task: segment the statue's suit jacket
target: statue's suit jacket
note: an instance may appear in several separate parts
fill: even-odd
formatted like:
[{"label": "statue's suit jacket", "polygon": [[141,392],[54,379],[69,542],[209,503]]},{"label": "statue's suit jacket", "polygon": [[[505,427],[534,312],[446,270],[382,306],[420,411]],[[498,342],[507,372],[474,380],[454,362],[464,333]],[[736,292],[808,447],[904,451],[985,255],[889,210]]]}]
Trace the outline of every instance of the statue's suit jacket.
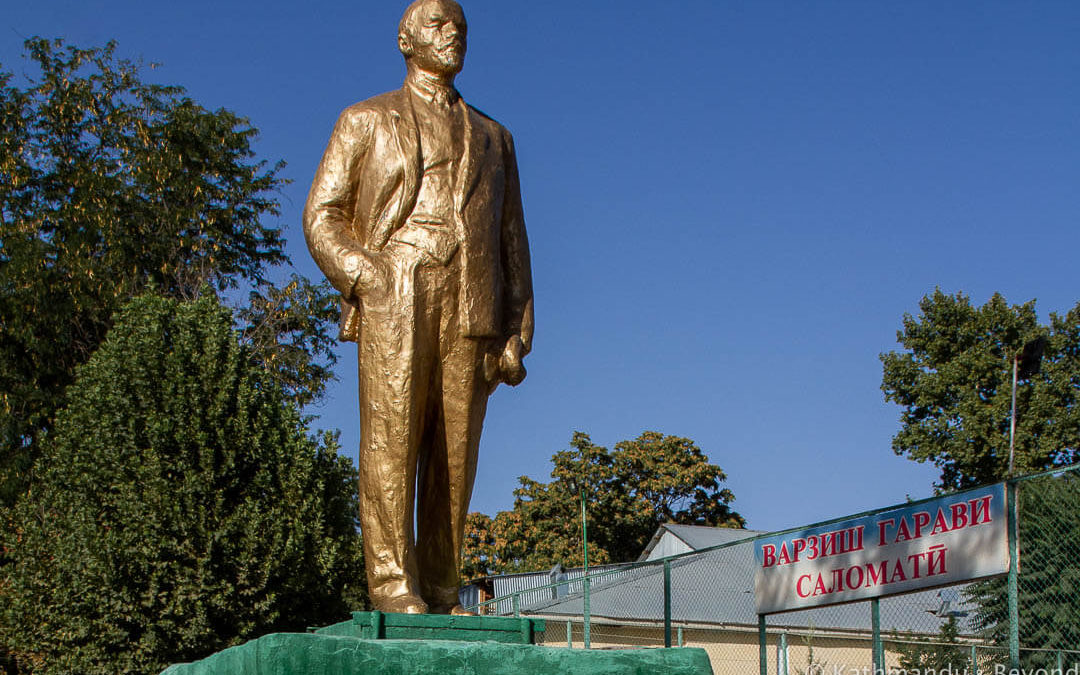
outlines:
[{"label": "statue's suit jacket", "polygon": [[[342,294],[342,340],[357,340],[363,299],[354,294],[358,279],[365,273],[365,252],[381,252],[410,215],[416,201],[423,169],[418,130],[409,89],[405,87],[350,106],[340,115],[313,182],[304,213],[304,231],[312,255],[333,286]],[[454,205],[462,238],[458,252],[461,275],[458,321],[464,336],[504,338],[520,334],[528,352],[532,330],[532,291],[530,261],[512,136],[505,128],[459,99],[454,105],[464,106],[464,153],[457,165]]]}]

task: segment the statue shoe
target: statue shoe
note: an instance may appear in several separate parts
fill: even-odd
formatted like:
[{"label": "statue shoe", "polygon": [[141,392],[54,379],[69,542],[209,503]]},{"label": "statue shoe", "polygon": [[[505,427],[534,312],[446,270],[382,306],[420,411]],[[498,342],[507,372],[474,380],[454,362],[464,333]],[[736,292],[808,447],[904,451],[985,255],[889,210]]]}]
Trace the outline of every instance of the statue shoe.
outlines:
[{"label": "statue shoe", "polygon": [[384,612],[393,613],[416,614],[426,614],[429,610],[428,606],[422,599],[415,595],[411,594],[407,594],[387,599],[380,602],[376,603],[376,609]]}]

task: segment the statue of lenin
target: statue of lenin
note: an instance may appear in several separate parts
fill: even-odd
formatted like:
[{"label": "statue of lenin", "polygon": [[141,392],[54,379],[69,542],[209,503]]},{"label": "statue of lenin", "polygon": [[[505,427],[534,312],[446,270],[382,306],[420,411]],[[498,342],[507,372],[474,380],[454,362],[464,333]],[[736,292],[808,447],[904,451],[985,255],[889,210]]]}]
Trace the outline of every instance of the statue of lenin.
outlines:
[{"label": "statue of lenin", "polygon": [[500,381],[516,386],[525,376],[522,358],[530,351],[534,327],[530,261],[512,136],[504,127],[464,102],[453,84],[465,61],[467,25],[461,7],[452,0],[416,0],[406,9],[398,30],[398,44],[407,68],[404,87],[349,106],[339,117],[312,184],[302,219],[306,240],[315,261],[342,297],[341,339],[358,343],[360,422],[360,511],[369,593],[376,609],[389,612],[458,614],[459,560],[487,400]]}]

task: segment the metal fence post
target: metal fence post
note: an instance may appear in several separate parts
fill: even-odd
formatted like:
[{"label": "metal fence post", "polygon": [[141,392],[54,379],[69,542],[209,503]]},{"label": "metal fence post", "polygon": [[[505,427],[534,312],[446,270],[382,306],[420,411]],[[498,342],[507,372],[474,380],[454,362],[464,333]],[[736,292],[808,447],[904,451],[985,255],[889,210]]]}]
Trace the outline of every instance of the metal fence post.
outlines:
[{"label": "metal fence post", "polygon": [[880,629],[880,607],[878,598],[872,598],[871,603],[872,643],[872,659],[873,673],[876,675],[881,675],[884,671],[883,653]]},{"label": "metal fence post", "polygon": [[767,652],[766,614],[759,614],[759,625],[758,629],[759,635],[759,667],[760,675],[768,675]]},{"label": "metal fence post", "polygon": [[665,559],[663,566],[664,602],[664,646],[669,649],[672,645],[671,604],[671,563],[669,559]]},{"label": "metal fence post", "polygon": [[779,642],[777,650],[777,675],[788,675],[789,668],[788,663],[788,655],[787,634],[786,632],[782,632],[779,637]]},{"label": "metal fence post", "polygon": [[1008,635],[1010,668],[1017,672],[1020,666],[1019,655],[1018,569],[1018,537],[1017,518],[1018,514],[1017,491],[1016,481],[1007,481],[1007,512],[1009,556],[1009,565],[1007,586],[1009,631]]},{"label": "metal fence post", "polygon": [[977,656],[977,646],[973,644],[971,647],[970,652],[971,668],[973,675],[979,675]]},{"label": "metal fence post", "polygon": [[514,593],[512,597],[512,602],[513,614],[516,619],[520,617],[520,593]]},{"label": "metal fence post", "polygon": [[684,630],[681,625],[677,630],[677,639],[679,648],[684,646]]},{"label": "metal fence post", "polygon": [[587,650],[591,648],[591,633],[590,596],[591,582],[588,576],[585,576],[583,580],[583,589],[584,593],[583,600],[584,646]]},{"label": "metal fence post", "polygon": [[567,648],[572,648],[572,623],[569,619],[566,622]]}]

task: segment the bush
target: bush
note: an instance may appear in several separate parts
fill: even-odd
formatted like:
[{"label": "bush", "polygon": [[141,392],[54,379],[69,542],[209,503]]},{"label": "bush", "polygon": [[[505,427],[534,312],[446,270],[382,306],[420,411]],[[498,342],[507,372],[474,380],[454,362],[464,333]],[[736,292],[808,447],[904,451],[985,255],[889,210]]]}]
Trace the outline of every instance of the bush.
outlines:
[{"label": "bush", "polygon": [[13,564],[4,567],[1,642],[16,658],[21,669],[37,673],[157,673],[171,662],[190,661],[261,634],[341,620],[349,608],[347,581],[363,577],[356,523],[355,469],[338,454],[335,435],[310,436],[302,417],[265,370],[255,365],[231,328],[231,314],[209,292],[188,304],[147,294],[124,306],[100,349],[80,369],[35,468],[30,492],[12,511],[14,526],[5,545]]}]

